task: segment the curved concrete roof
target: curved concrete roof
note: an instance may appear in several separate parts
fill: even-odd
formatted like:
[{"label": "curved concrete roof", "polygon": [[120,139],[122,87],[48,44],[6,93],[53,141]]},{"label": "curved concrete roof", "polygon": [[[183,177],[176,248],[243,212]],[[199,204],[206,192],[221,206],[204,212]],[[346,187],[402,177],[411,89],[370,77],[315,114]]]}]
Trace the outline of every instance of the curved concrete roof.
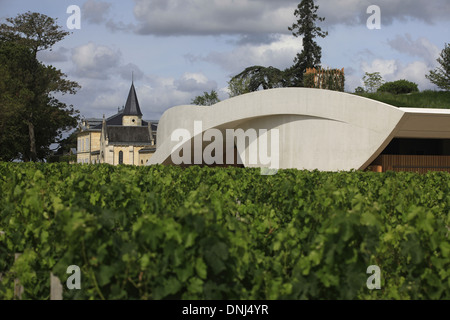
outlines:
[{"label": "curved concrete roof", "polygon": [[[171,141],[171,135],[177,129],[187,129],[194,139],[194,121],[202,121],[202,132],[214,128],[221,130],[242,128],[244,130],[251,128],[256,129],[279,130],[279,168],[291,168],[330,171],[361,169],[365,168],[375,159],[394,137],[431,137],[450,138],[450,110],[397,108],[380,102],[355,95],[339,92],[320,89],[298,88],[281,88],[255,92],[235,97],[208,107],[186,105],[174,107],[166,111],[160,119],[157,135],[158,147],[148,164],[172,164],[171,153],[179,141]],[[250,164],[247,159],[242,159],[245,166],[265,166],[257,164]]]}]

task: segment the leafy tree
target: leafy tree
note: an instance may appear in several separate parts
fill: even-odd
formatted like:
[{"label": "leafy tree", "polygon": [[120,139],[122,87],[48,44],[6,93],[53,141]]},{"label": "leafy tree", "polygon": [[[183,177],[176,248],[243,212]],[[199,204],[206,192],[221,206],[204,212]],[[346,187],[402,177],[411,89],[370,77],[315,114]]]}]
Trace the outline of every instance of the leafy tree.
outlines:
[{"label": "leafy tree", "polygon": [[375,72],[371,73],[366,72],[363,78],[364,85],[366,90],[366,92],[372,93],[377,91],[377,90],[384,82],[379,72]]},{"label": "leafy tree", "polygon": [[363,87],[359,86],[360,87],[355,88],[355,93],[357,94],[361,94],[365,93],[365,91]]},{"label": "leafy tree", "polygon": [[41,14],[28,12],[17,17],[7,19],[8,24],[0,24],[0,67],[3,71],[0,75],[0,87],[4,87],[0,96],[2,122],[0,126],[5,136],[16,135],[17,143],[7,143],[7,147],[1,147],[1,159],[8,160],[20,158],[25,161],[44,160],[50,153],[49,145],[61,139],[62,132],[76,126],[78,112],[71,106],[67,106],[56,99],[52,94],[58,92],[63,94],[67,93],[74,94],[79,87],[77,83],[65,79],[65,74],[52,66],[43,65],[35,58],[38,51],[48,49],[55,43],[65,37],[68,33],[60,29],[52,18]]},{"label": "leafy tree", "polygon": [[250,87],[250,78],[248,77],[233,77],[228,82],[229,98],[233,97],[248,93],[250,92],[249,85]]},{"label": "leafy tree", "polygon": [[294,65],[284,70],[280,70],[274,67],[252,66],[247,68],[236,76],[232,77],[229,83],[230,96],[234,96],[239,94],[256,91],[262,89],[266,89],[284,87],[303,87],[303,76],[307,68],[316,68],[320,65],[321,59],[321,47],[313,40],[317,37],[326,37],[329,33],[321,31],[323,30],[315,24],[317,21],[321,22],[326,19],[317,15],[317,11],[319,7],[314,4],[314,0],[302,0],[293,14],[297,17],[297,22],[287,28],[292,32],[295,37],[303,36],[303,49],[301,53],[298,53],[294,59]]},{"label": "leafy tree", "polygon": [[450,44],[445,44],[445,48],[441,52],[440,56],[437,60],[441,66],[435,69],[430,71],[426,78],[443,90],[450,91]]},{"label": "leafy tree", "polygon": [[220,100],[216,91],[214,90],[213,89],[210,93],[206,92],[201,96],[198,96],[194,98],[191,102],[193,104],[203,106],[210,106],[219,102],[220,102]]},{"label": "leafy tree", "polygon": [[399,80],[391,82],[387,82],[378,88],[377,92],[386,92],[394,94],[405,94],[414,92],[418,92],[418,86],[416,83],[408,81],[409,80],[401,79],[403,80]]},{"label": "leafy tree", "polygon": [[239,74],[233,77],[230,81],[232,83],[240,83],[245,84],[245,87],[241,88],[244,93],[256,91],[260,89],[266,89],[277,88],[286,86],[286,80],[284,76],[284,72],[276,68],[272,67],[253,66],[247,68]]},{"label": "leafy tree", "polygon": [[307,68],[316,68],[320,66],[322,52],[321,48],[314,39],[318,37],[324,38],[329,34],[316,25],[316,21],[322,22],[326,19],[317,15],[318,6],[314,4],[314,0],[302,0],[295,11],[294,14],[298,19],[289,29],[295,37],[303,36],[303,48],[302,52],[297,54],[294,60],[294,64],[287,73],[291,78],[291,85],[300,87],[303,86],[303,75]]},{"label": "leafy tree", "polygon": [[28,11],[27,13],[21,14],[14,18],[6,18],[7,23],[0,24],[0,40],[5,41],[11,41],[18,42],[27,47],[31,48],[32,52],[35,57],[39,51],[50,49],[56,43],[65,38],[70,33],[63,30],[56,24],[56,20],[43,14]]}]

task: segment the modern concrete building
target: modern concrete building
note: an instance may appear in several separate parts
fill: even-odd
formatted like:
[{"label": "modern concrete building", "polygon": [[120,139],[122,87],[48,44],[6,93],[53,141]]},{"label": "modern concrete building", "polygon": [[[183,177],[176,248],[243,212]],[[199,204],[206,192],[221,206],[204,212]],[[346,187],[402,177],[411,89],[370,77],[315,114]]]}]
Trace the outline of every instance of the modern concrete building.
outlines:
[{"label": "modern concrete building", "polygon": [[[242,165],[248,167],[270,167],[330,171],[371,169],[377,171],[395,170],[400,171],[416,171],[441,170],[450,171],[450,110],[442,109],[423,109],[399,108],[380,102],[355,95],[328,90],[299,88],[282,88],[255,92],[232,98],[209,107],[193,106],[179,106],[167,110],[160,119],[157,134],[157,150],[148,164],[165,164]],[[278,157],[276,166],[263,160],[260,152],[252,158],[252,154],[266,144],[268,148],[267,156]],[[224,141],[233,135],[231,144]],[[242,140],[247,141],[242,148]],[[211,164],[211,158],[217,160]]]}]

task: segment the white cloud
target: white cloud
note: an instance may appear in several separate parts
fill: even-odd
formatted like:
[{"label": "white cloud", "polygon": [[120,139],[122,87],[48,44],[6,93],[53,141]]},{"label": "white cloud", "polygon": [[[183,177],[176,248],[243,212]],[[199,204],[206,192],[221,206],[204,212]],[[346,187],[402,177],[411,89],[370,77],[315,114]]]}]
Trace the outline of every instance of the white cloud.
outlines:
[{"label": "white cloud", "polygon": [[247,67],[254,65],[271,66],[283,69],[288,67],[293,64],[293,61],[296,54],[302,50],[302,43],[301,39],[286,35],[280,35],[277,40],[271,43],[259,44],[248,43],[238,47],[228,52],[211,52],[206,56],[199,59],[217,64],[227,71],[232,73],[236,73],[241,71]]},{"label": "white cloud", "polygon": [[200,93],[204,92],[208,92],[217,88],[217,83],[208,79],[204,74],[200,73],[184,73],[181,79],[175,81],[174,84],[179,91],[186,92],[196,92]]},{"label": "white cloud", "polygon": [[423,58],[429,67],[433,67],[437,65],[437,61],[436,60],[439,56],[441,51],[439,48],[426,38],[422,37],[415,40],[413,40],[410,34],[407,34],[403,36],[398,35],[393,39],[388,41],[388,43],[391,47],[399,52],[404,53],[410,56]]},{"label": "white cloud", "polygon": [[106,79],[115,73],[113,69],[119,66],[121,58],[121,53],[119,50],[115,50],[107,46],[97,45],[90,41],[88,44],[77,47],[72,50],[72,60],[76,68],[75,74],[80,77],[100,79]]},{"label": "white cloud", "polygon": [[371,73],[375,72],[379,72],[382,77],[384,78],[389,77],[395,74],[398,68],[397,63],[395,60],[390,60],[374,59],[371,64],[368,63],[364,61],[361,67],[364,73],[366,72]]},{"label": "white cloud", "polygon": [[[397,60],[388,60],[376,59],[370,62],[372,63],[364,62],[361,65],[361,69],[363,73],[368,72],[380,72],[381,75],[386,82],[394,81],[404,79],[418,84],[420,90],[435,89],[436,87],[424,76],[429,73],[430,67],[423,61],[415,61],[405,65],[401,62]],[[356,76],[350,76],[350,82],[347,82],[348,88],[352,91],[355,87],[363,84],[361,80],[359,80],[359,85]],[[361,75],[360,79],[363,79]]]}]

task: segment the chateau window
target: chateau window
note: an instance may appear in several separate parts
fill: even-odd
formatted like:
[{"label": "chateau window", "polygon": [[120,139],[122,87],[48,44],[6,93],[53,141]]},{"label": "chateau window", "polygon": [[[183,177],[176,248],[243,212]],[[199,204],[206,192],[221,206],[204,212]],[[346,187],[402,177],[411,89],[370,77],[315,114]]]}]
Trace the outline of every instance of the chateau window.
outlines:
[{"label": "chateau window", "polygon": [[121,150],[119,153],[119,164],[123,164],[123,153]]}]

